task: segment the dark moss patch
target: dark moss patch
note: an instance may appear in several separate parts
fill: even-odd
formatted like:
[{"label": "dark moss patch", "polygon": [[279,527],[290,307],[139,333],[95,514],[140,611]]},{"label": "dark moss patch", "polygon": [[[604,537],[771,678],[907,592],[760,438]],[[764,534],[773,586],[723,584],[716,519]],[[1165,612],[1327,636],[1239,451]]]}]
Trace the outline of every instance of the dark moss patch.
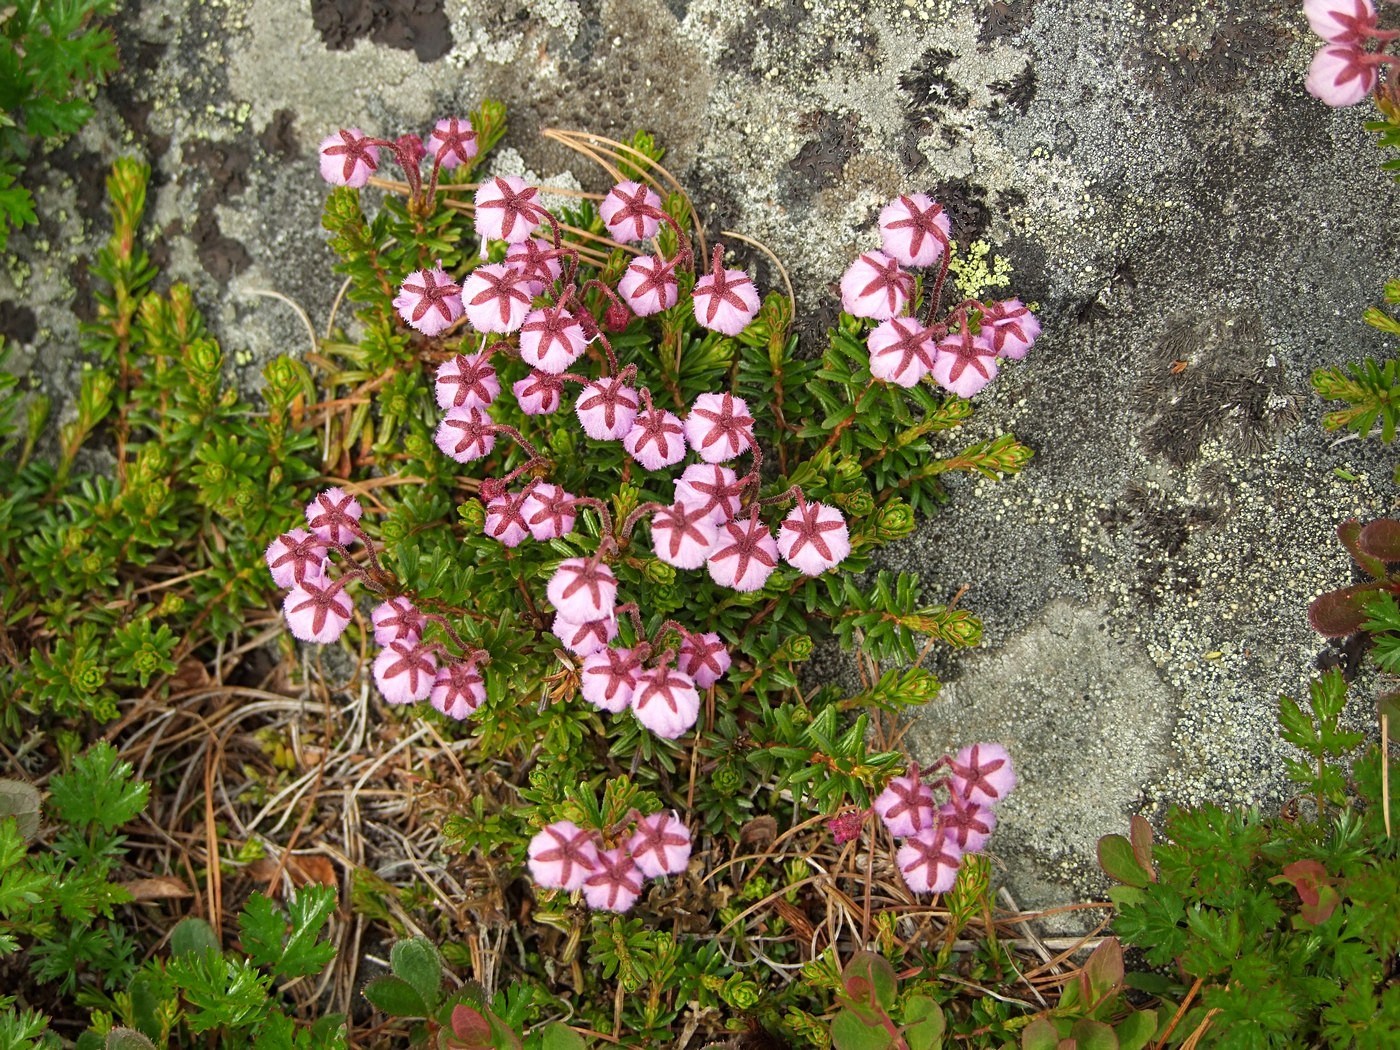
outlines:
[{"label": "dark moss patch", "polygon": [[258,136],[258,141],[263,151],[268,157],[284,160],[292,160],[301,154],[300,140],[295,127],[296,114],[290,109],[283,108],[277,110],[267,125]]},{"label": "dark moss patch", "polygon": [[805,144],[788,164],[789,169],[799,176],[802,188],[808,193],[831,186],[836,183],[859,142],[859,122],[853,115],[837,116],[823,111],[804,114],[798,130],[815,134],[815,138]]},{"label": "dark moss patch", "polygon": [[989,113],[994,118],[1011,113],[1025,115],[1036,94],[1038,83],[1034,65],[1028,62],[1018,74],[1006,80],[993,82],[990,86],[994,95]]},{"label": "dark moss patch", "polygon": [[0,336],[7,342],[24,345],[32,343],[37,333],[37,318],[32,309],[25,305],[6,301],[0,301]]},{"label": "dark moss patch", "polygon": [[212,211],[201,210],[190,233],[201,265],[216,281],[226,282],[249,267],[252,261],[250,254],[241,241],[223,234]]},{"label": "dark moss patch", "polygon": [[979,41],[983,44],[988,44],[1020,33],[1029,27],[1035,0],[998,0],[987,5],[983,23],[979,33]]},{"label": "dark moss patch", "polygon": [[938,183],[929,192],[933,199],[940,203],[951,221],[953,238],[963,245],[984,237],[989,227],[991,214],[987,201],[987,192],[985,188],[962,177]]},{"label": "dark moss patch", "polygon": [[955,135],[945,124],[945,117],[951,112],[965,109],[970,104],[970,93],[950,76],[948,71],[957,56],[953,52],[939,48],[931,48],[923,53],[913,67],[899,77],[899,87],[907,98],[906,119],[923,135],[938,130],[949,142]]},{"label": "dark moss patch", "polygon": [[1291,36],[1284,27],[1296,16],[1292,7],[1272,18],[1262,15],[1259,3],[1229,2],[1216,4],[1203,11],[1198,4],[1175,0],[1137,0],[1148,30],[1143,36],[1142,51],[1128,59],[1137,66],[1142,82],[1159,96],[1175,98],[1197,92],[1216,94],[1244,90],[1254,84],[1261,72],[1276,65]]},{"label": "dark moss patch", "polygon": [[375,43],[401,50],[412,50],[420,62],[431,62],[448,53],[454,45],[450,25],[441,0],[311,0],[313,24],[329,50],[351,50],[359,39],[366,38]]},{"label": "dark moss patch", "polygon": [[1223,511],[1217,507],[1183,502],[1152,486],[1131,483],[1098,517],[1100,522],[1110,533],[1128,528],[1137,553],[1133,592],[1149,606],[1158,606],[1175,597],[1187,597],[1198,592],[1202,584],[1201,571],[1182,553],[1193,533],[1220,520]]}]

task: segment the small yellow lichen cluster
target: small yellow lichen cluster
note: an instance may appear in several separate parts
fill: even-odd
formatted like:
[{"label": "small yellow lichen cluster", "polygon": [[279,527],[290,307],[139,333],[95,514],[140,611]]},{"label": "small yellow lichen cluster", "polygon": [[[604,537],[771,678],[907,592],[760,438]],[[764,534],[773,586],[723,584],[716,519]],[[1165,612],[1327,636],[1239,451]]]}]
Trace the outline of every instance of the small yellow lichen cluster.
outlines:
[{"label": "small yellow lichen cluster", "polygon": [[970,243],[965,255],[961,255],[955,242],[951,245],[949,268],[956,286],[961,296],[966,299],[980,299],[984,290],[1010,287],[1011,266],[1009,261],[998,255],[992,256],[990,268],[987,261],[991,250],[988,241],[978,240]]}]

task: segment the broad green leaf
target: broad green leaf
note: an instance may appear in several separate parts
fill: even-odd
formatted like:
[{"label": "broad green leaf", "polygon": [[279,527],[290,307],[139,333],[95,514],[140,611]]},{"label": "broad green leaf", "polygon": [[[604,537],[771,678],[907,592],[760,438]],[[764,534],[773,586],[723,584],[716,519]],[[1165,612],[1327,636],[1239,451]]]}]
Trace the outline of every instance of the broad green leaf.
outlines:
[{"label": "broad green leaf", "polygon": [[936,1001],[927,996],[915,995],[905,1001],[902,1015],[904,1022],[903,1035],[910,1050],[937,1050],[942,1044],[942,1038],[947,1024],[942,1009]]},{"label": "broad green leaf", "polygon": [[1083,972],[1088,980],[1091,1004],[1097,1004],[1112,994],[1120,987],[1124,973],[1123,955],[1121,947],[1115,938],[1107,938],[1097,947],[1084,965]]},{"label": "broad green leaf", "polygon": [[1142,1050],[1155,1036],[1158,1026],[1158,1015],[1155,1009],[1134,1011],[1116,1025],[1115,1030],[1119,1043],[1120,1050]]},{"label": "broad green leaf", "polygon": [[426,1017],[429,1011],[420,994],[407,982],[395,976],[385,975],[368,982],[363,989],[364,996],[375,1007],[388,1015],[398,1017]]},{"label": "broad green leaf", "polygon": [[1113,834],[1101,837],[1098,844],[1098,858],[1100,865],[1106,874],[1124,884],[1139,888],[1146,887],[1152,880],[1151,875],[1138,861],[1132,845],[1124,836]]},{"label": "broad green leaf", "polygon": [[1080,1019],[1071,1028],[1070,1037],[1077,1045],[1077,1050],[1120,1050],[1118,1039],[1113,1029],[1106,1024],[1088,1019]]},{"label": "broad green leaf", "polygon": [[586,1044],[584,1039],[577,1032],[560,1022],[555,1021],[547,1024],[540,1030],[542,1050],[585,1050]]},{"label": "broad green leaf", "polygon": [[886,1050],[893,1045],[893,1039],[889,1031],[882,1025],[868,1025],[848,1009],[843,1009],[837,1015],[832,1024],[831,1033],[833,1045],[839,1050]]},{"label": "broad green leaf", "polygon": [[434,946],[424,938],[398,940],[391,949],[390,964],[394,973],[412,986],[431,1010],[435,1009],[440,997],[442,970],[440,959]]},{"label": "broad green leaf", "polygon": [[110,1030],[107,1035],[105,1043],[105,1050],[156,1050],[155,1044],[143,1034],[135,1030],[128,1028],[117,1027]]},{"label": "broad green leaf", "polygon": [[884,958],[875,953],[863,951],[854,955],[843,971],[843,984],[847,995],[857,1003],[878,1006],[888,1013],[893,1007],[897,991],[897,979],[892,967]]},{"label": "broad green leaf", "polygon": [[211,924],[200,917],[187,917],[176,924],[171,933],[170,944],[171,955],[177,957],[193,953],[203,953],[211,950],[216,952],[220,950],[219,940]]},{"label": "broad green leaf", "polygon": [[1022,1032],[1021,1050],[1057,1050],[1060,1038],[1058,1031],[1053,1023],[1043,1017],[1034,1019]]}]

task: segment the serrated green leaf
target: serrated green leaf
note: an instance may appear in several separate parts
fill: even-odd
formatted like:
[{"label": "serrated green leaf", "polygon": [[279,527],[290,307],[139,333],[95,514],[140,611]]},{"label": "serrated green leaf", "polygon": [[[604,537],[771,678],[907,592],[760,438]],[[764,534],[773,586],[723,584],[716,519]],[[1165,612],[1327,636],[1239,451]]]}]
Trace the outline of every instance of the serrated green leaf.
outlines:
[{"label": "serrated green leaf", "polygon": [[366,984],[362,993],[371,1004],[388,1015],[398,1017],[426,1017],[429,1012],[427,1005],[420,994],[407,982],[397,976],[387,975],[374,979]]},{"label": "serrated green leaf", "polygon": [[431,1010],[435,1010],[440,997],[442,974],[441,962],[435,947],[423,937],[396,941],[391,950],[390,964],[393,972],[412,986]]},{"label": "serrated green leaf", "polygon": [[51,783],[51,803],[60,818],[66,822],[81,827],[95,824],[109,832],[135,818],[146,806],[149,794],[149,784],[132,782],[133,770],[131,764],[120,759],[116,750],[109,742],[101,741],[76,758],[71,769],[54,777]]}]

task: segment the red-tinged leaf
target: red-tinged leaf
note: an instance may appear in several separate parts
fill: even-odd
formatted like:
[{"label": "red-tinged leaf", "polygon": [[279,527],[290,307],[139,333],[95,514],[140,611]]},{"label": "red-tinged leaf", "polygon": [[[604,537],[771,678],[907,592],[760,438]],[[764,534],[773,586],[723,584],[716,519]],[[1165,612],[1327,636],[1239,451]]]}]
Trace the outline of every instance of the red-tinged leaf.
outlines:
[{"label": "red-tinged leaf", "polygon": [[1150,880],[1156,882],[1156,877],[1152,857],[1153,830],[1151,825],[1142,815],[1134,814],[1130,819],[1130,839],[1134,856],[1138,863],[1148,874]]},{"label": "red-tinged leaf", "polygon": [[1325,637],[1338,638],[1352,634],[1361,629],[1361,625],[1367,617],[1364,606],[1364,597],[1378,589],[1376,584],[1359,584],[1327,592],[1314,599],[1308,609],[1308,619],[1314,630]]},{"label": "red-tinged leaf", "polygon": [[897,978],[890,964],[876,953],[863,951],[854,956],[843,971],[843,981],[848,997],[859,1004],[879,1007],[888,1012],[893,1006],[897,991]]},{"label": "red-tinged leaf", "polygon": [[1356,541],[1358,547],[1363,553],[1388,563],[1400,562],[1400,520],[1388,519],[1376,519],[1367,524],[1361,529]]},{"label": "red-tinged leaf", "polygon": [[1086,962],[1083,971],[1089,984],[1088,993],[1085,998],[1088,1005],[1095,1006],[1119,988],[1124,974],[1124,964],[1121,946],[1115,938],[1107,938],[1097,947]]},{"label": "red-tinged leaf", "polygon": [[1338,538],[1357,563],[1370,575],[1377,580],[1387,576],[1385,562],[1367,552],[1359,545],[1362,526],[1358,519],[1348,519],[1337,526]]},{"label": "red-tinged leaf", "polygon": [[486,1050],[492,1046],[492,1028],[489,1022],[480,1012],[464,1004],[458,1004],[452,1009],[451,1026],[455,1039],[460,1046],[472,1050]]},{"label": "red-tinged leaf", "polygon": [[1059,1044],[1060,1039],[1058,1031],[1053,1023],[1044,1017],[1033,1020],[1022,1032],[1021,1046],[1022,1050],[1056,1050]]},{"label": "red-tinged leaf", "polygon": [[1271,884],[1288,883],[1294,887],[1301,901],[1300,916],[1303,922],[1314,926],[1326,921],[1340,904],[1340,896],[1334,887],[1325,867],[1317,860],[1300,860],[1286,866],[1281,874],[1270,879]]}]

